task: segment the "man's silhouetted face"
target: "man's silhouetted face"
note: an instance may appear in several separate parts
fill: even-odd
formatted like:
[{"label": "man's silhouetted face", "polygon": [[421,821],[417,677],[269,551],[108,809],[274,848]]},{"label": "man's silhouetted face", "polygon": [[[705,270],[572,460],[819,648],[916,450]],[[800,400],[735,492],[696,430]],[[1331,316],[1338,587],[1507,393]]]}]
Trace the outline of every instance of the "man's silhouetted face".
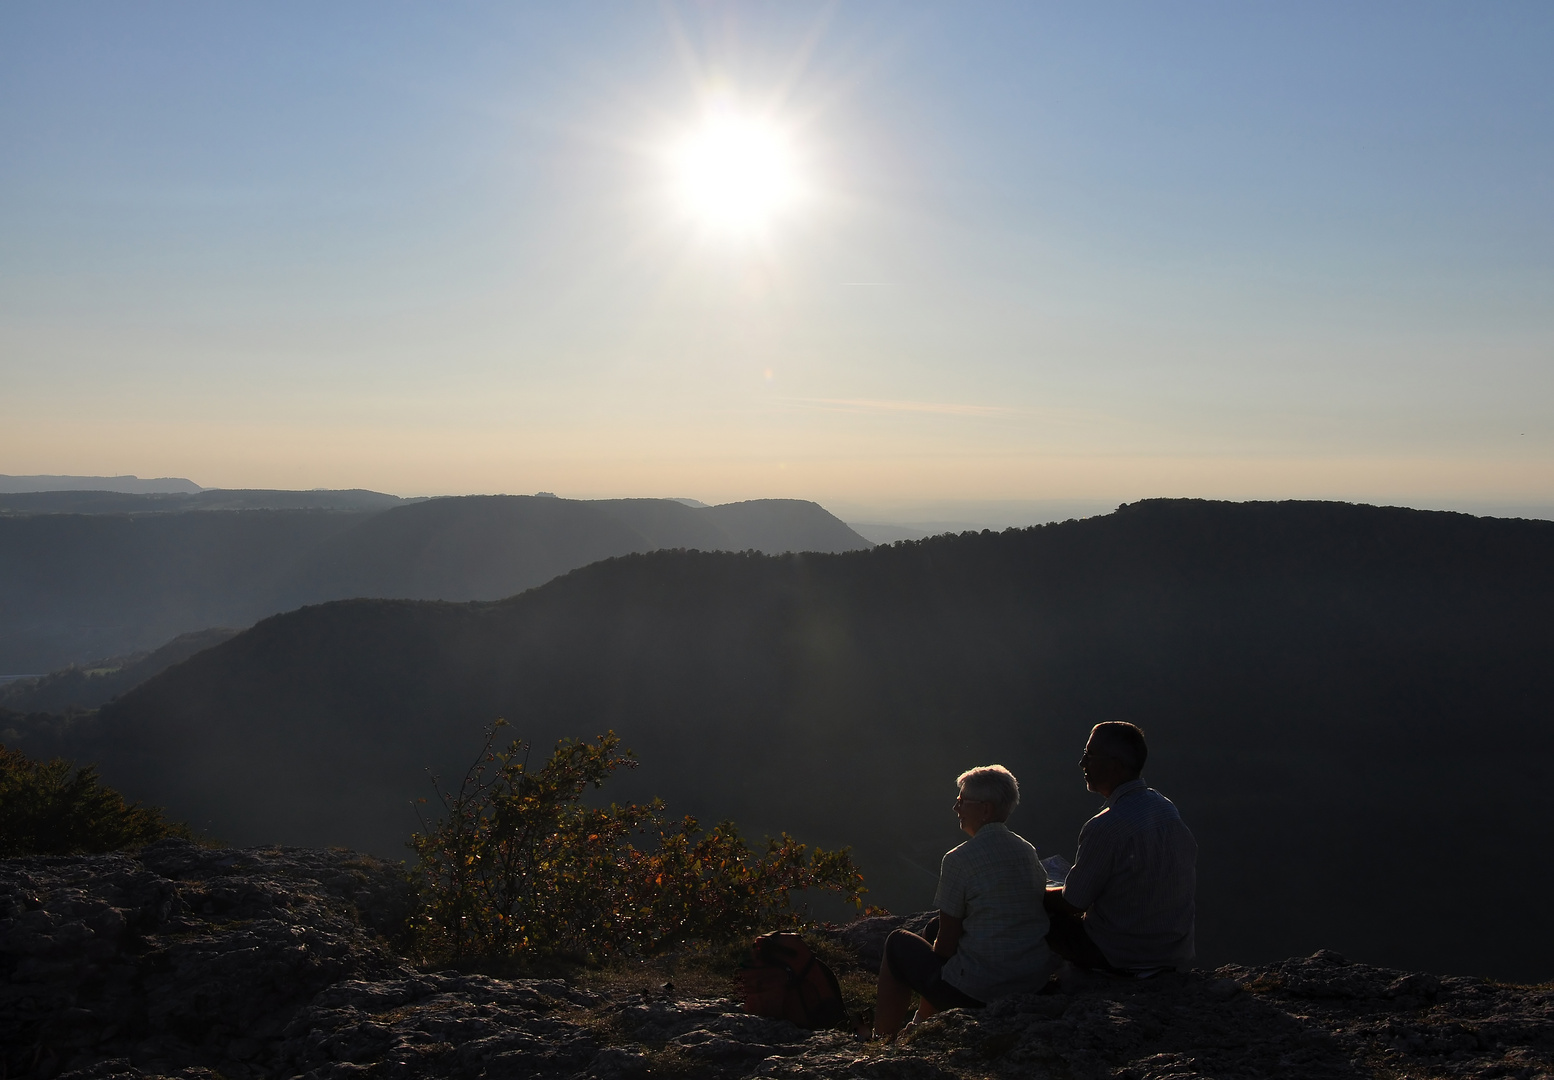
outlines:
[{"label": "man's silhouetted face", "polygon": [[1121,784],[1133,778],[1128,771],[1116,758],[1105,740],[1092,731],[1079,764],[1085,778],[1088,790],[1106,797]]}]

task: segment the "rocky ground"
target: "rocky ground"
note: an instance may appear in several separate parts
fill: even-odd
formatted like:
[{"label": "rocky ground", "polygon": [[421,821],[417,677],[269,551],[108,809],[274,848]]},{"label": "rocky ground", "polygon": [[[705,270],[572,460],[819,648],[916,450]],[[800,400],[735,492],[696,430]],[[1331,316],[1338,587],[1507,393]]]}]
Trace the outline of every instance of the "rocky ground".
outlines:
[{"label": "rocky ground", "polygon": [[[0,1076],[114,1080],[156,1076],[235,1080],[301,1076],[345,1080],[358,1077],[547,1078],[901,1077],[914,1080],[960,1077],[1168,1078],[1209,1077],[1554,1077],[1554,987],[1526,987],[1373,968],[1327,953],[1256,968],[1233,966],[1140,982],[1071,979],[1062,993],[1008,998],[981,1012],[951,1011],[912,1028],[890,1046],[744,1015],[729,997],[612,988],[608,981],[514,980],[415,969],[393,953],[377,931],[400,924],[410,895],[391,867],[348,853],[285,849],[211,850],[167,840],[139,854],[0,861]],[[857,923],[837,936],[867,966],[896,919]]]}]

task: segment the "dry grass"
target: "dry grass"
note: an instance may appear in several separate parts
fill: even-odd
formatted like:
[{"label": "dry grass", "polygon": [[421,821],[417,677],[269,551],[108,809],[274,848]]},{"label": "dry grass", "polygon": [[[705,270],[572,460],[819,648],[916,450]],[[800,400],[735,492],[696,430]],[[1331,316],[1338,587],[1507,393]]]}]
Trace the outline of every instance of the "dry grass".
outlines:
[{"label": "dry grass", "polygon": [[[690,944],[654,957],[612,961],[596,967],[575,968],[565,974],[569,982],[617,1000],[632,996],[730,999],[738,1003],[741,990],[736,972],[749,954],[749,943],[742,942],[719,945]],[[840,984],[847,1013],[853,1020],[872,1013],[875,995],[876,973],[862,965],[855,954],[819,934],[804,936],[815,955],[834,971]]]},{"label": "dry grass", "polygon": [[676,997],[737,998],[739,989],[735,973],[744,952],[737,948],[686,947],[653,957],[615,960],[596,967],[577,968],[568,974],[568,981],[576,985],[617,999],[633,995],[658,997],[671,992]]}]

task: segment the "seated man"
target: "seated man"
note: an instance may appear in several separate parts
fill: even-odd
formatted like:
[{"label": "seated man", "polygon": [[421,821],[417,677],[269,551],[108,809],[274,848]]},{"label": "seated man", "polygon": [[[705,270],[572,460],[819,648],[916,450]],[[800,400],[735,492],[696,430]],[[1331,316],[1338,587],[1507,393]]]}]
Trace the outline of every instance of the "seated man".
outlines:
[{"label": "seated man", "polygon": [[935,902],[940,914],[929,931],[933,940],[900,928],[889,935],[880,969],[874,1031],[877,1036],[891,1038],[903,1026],[912,991],[921,994],[918,1019],[951,1007],[978,1007],[1000,996],[1040,989],[1058,963],[1045,943],[1048,921],[1042,902],[1047,877],[1034,847],[1004,825],[1019,800],[1018,781],[1004,766],[994,765],[972,769],[957,777],[959,792],[954,808],[962,830],[972,838],[944,855]]},{"label": "seated man", "polygon": [[1108,722],[1094,726],[1080,763],[1089,790],[1105,797],[1101,811],[1082,826],[1075,862],[1063,885],[1048,887],[1044,900],[1052,923],[1047,940],[1054,952],[1078,966],[1121,973],[1142,974],[1189,966],[1195,955],[1195,883],[1196,843],[1172,802],[1145,784],[1140,776],[1148,753],[1142,730],[1130,723]]}]

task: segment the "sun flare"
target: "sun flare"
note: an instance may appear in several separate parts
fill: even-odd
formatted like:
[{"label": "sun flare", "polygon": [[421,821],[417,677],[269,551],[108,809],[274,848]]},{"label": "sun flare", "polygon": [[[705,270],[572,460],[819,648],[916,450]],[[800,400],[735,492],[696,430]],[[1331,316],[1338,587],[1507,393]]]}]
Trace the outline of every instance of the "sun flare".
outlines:
[{"label": "sun flare", "polygon": [[728,232],[759,232],[795,201],[800,186],[792,147],[782,131],[773,124],[722,108],[710,111],[700,127],[682,138],[671,153],[671,165],[677,194],[683,210],[706,225]]}]

